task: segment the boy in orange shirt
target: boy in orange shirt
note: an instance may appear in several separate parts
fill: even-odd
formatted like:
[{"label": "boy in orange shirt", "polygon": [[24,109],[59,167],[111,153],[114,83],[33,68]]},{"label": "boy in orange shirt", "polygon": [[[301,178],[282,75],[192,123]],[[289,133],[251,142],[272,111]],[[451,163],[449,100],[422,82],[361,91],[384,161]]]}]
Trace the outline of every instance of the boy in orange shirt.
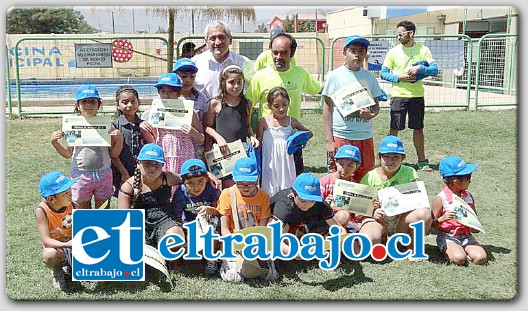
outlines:
[{"label": "boy in orange shirt", "polygon": [[[221,236],[229,235],[234,232],[236,227],[234,221],[232,205],[232,196],[234,196],[236,204],[236,210],[240,229],[256,226],[266,226],[271,216],[271,213],[268,194],[263,190],[257,187],[259,178],[257,164],[255,160],[249,157],[239,159],[235,163],[232,175],[235,185],[223,190],[219,198],[217,209],[221,215],[220,219],[221,225]],[[232,282],[238,283],[243,282],[244,278],[239,272],[231,274],[224,260],[220,272],[223,279]],[[259,263],[263,269],[267,264],[269,269],[267,280],[275,280],[278,276],[272,261],[265,262],[259,260]],[[228,277],[224,277],[228,269]]]},{"label": "boy in orange shirt", "polygon": [[71,284],[71,269],[72,255],[71,251],[72,245],[72,214],[74,206],[72,200],[71,187],[78,179],[71,179],[59,172],[49,172],[42,177],[39,183],[39,192],[44,199],[37,207],[35,211],[38,233],[43,246],[42,256],[44,262],[48,268],[52,270],[53,286],[61,290],[68,290]]}]

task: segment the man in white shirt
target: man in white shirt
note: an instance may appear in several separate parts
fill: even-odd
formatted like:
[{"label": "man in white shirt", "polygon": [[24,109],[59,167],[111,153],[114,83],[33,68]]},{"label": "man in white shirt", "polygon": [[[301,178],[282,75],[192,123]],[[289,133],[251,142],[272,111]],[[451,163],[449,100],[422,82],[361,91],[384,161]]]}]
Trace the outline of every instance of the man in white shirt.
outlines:
[{"label": "man in white shirt", "polygon": [[242,55],[240,55],[229,50],[229,47],[232,43],[232,37],[229,25],[221,21],[216,20],[208,24],[205,29],[205,40],[208,50],[196,55],[192,59],[198,68],[196,76],[196,88],[203,91],[211,99],[219,94],[219,77],[222,70],[229,65],[235,64],[243,69],[244,76],[247,86],[253,75],[254,71],[252,63],[250,59]]}]

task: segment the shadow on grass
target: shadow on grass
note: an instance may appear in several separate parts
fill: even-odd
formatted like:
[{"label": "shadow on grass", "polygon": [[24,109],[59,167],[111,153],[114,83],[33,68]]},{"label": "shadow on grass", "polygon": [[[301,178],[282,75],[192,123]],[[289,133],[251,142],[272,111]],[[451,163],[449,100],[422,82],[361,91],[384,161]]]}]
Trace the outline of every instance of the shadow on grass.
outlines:
[{"label": "shadow on grass", "polygon": [[162,292],[169,292],[172,290],[172,286],[169,280],[160,272],[146,265],[145,268],[145,281],[141,282],[97,282],[95,286],[92,290],[93,293],[109,293],[119,291],[127,292],[132,293],[138,293],[145,290],[151,284],[157,285]]},{"label": "shadow on grass", "polygon": [[492,253],[509,254],[511,251],[512,250],[505,248],[492,245],[482,245],[482,247],[486,250],[488,257],[488,261],[495,261],[495,257]]},{"label": "shadow on grass", "polygon": [[308,166],[304,166],[304,168],[303,172],[307,173],[322,174],[327,174],[328,172],[328,171],[327,167],[323,166],[315,167]]},{"label": "shadow on grass", "polygon": [[343,288],[348,288],[354,285],[369,282],[373,282],[372,278],[366,277],[363,271],[363,268],[359,262],[350,260],[342,256],[340,264],[338,268],[342,270],[346,274],[336,278],[327,280],[322,282],[316,281],[306,281],[299,277],[299,273],[306,272],[312,269],[319,269],[318,262],[317,260],[307,261],[299,261],[295,260],[289,261],[281,261],[279,266],[281,274],[294,280],[302,284],[312,286],[322,286],[327,290],[332,291],[336,291]]},{"label": "shadow on grass", "polygon": [[[412,167],[416,170],[420,170],[417,165],[416,163],[408,163],[404,162],[403,165]],[[439,164],[429,163],[428,167],[429,166],[434,171],[438,171],[439,169]]]}]

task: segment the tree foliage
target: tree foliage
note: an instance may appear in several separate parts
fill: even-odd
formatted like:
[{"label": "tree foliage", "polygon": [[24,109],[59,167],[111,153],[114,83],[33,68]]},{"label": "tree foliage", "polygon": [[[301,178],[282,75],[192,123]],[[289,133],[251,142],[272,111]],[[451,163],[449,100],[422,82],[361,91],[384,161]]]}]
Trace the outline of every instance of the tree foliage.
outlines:
[{"label": "tree foliage", "polygon": [[174,21],[176,16],[179,15],[187,16],[192,14],[196,17],[203,20],[211,20],[221,19],[227,22],[230,21],[237,21],[241,25],[244,20],[250,21],[254,21],[256,18],[255,12],[253,7],[210,7],[204,6],[200,7],[184,6],[156,6],[147,9],[147,12],[152,12],[159,16],[168,16],[168,41],[167,64],[167,70],[168,72],[172,71],[172,66],[174,58],[173,52],[174,40]]},{"label": "tree foliage", "polygon": [[78,11],[73,10],[72,8],[58,7],[31,7],[27,8],[12,8],[7,13],[6,32],[10,34],[50,34],[48,33],[61,34],[94,33],[95,29],[86,22],[83,15]]},{"label": "tree foliage", "polygon": [[268,32],[267,25],[266,27],[265,23],[261,23],[263,24],[257,26],[257,30],[254,32],[261,33],[266,33]]}]

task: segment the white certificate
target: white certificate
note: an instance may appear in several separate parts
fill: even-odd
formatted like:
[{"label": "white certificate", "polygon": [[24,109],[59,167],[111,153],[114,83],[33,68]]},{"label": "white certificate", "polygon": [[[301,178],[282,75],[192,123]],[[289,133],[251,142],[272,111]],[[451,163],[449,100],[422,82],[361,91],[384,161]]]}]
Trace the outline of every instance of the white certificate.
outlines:
[{"label": "white certificate", "polygon": [[377,194],[377,188],[366,185],[338,179],[336,179],[333,192],[333,200],[331,204],[332,208],[346,211],[371,217],[373,209],[373,199]]},{"label": "white certificate", "polygon": [[204,154],[209,171],[213,174],[218,178],[221,178],[232,174],[234,164],[238,159],[242,158],[247,157],[245,149],[240,139],[236,141],[227,144],[229,150],[225,155],[220,151],[219,146],[215,144],[212,150],[209,151]]},{"label": "white certificate", "polygon": [[183,124],[191,125],[192,121],[194,105],[194,101],[177,99],[154,99],[152,103],[151,109],[148,121],[155,127],[168,129],[179,130]]},{"label": "white certificate", "polygon": [[356,81],[338,90],[331,95],[334,104],[343,117],[345,117],[363,108],[371,106],[376,104],[368,89],[360,83],[361,82]]},{"label": "white certificate", "polygon": [[430,208],[430,204],[423,180],[407,183],[385,188],[378,191],[378,197],[382,208],[385,212],[387,216],[395,216],[419,208]]},{"label": "white certificate", "polygon": [[63,116],[62,121],[62,129],[67,146],[111,146],[111,140],[109,132],[111,128],[111,116],[95,116],[91,117],[77,116]]}]

